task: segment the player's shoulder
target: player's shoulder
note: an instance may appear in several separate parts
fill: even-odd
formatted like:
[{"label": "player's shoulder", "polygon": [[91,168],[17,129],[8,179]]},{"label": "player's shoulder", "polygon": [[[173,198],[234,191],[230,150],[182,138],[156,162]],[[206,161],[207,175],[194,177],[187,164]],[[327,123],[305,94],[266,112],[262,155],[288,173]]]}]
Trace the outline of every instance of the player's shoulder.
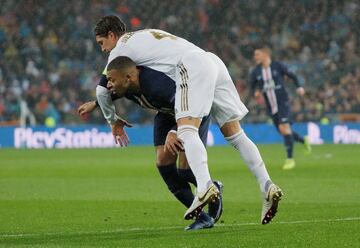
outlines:
[{"label": "player's shoulder", "polygon": [[287,66],[284,62],[278,61],[272,61],[272,67],[275,69],[279,69],[281,71],[287,70]]},{"label": "player's shoulder", "polygon": [[279,61],[276,60],[271,62],[272,64],[272,66],[283,66],[283,63]]},{"label": "player's shoulder", "polygon": [[261,66],[260,65],[256,65],[256,66],[252,68],[251,73],[253,75],[261,73]]},{"label": "player's shoulder", "polygon": [[127,32],[120,37],[117,43],[117,45],[125,44],[126,43],[131,39],[140,35],[140,36],[145,33],[146,33],[147,30],[145,29],[141,30],[131,32]]},{"label": "player's shoulder", "polygon": [[157,29],[144,29],[140,30],[132,32],[128,32],[121,36],[118,42],[119,43],[127,43],[130,41],[136,40],[139,39],[144,39],[148,38],[146,37],[157,38],[165,36],[170,36],[171,34],[163,30]]}]

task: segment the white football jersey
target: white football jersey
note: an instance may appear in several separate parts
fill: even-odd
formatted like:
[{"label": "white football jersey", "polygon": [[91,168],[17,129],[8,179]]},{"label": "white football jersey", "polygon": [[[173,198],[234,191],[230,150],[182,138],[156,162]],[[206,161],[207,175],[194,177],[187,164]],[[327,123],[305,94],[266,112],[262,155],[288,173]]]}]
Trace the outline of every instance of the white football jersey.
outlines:
[{"label": "white football jersey", "polygon": [[118,41],[116,46],[110,53],[107,65],[114,59],[119,56],[126,56],[130,58],[138,65],[145,66],[164,73],[175,81],[175,73],[176,67],[182,56],[188,52],[200,51],[205,52],[203,50],[192,43],[184,39],[161,30],[153,29],[146,29],[133,32],[125,33]]}]

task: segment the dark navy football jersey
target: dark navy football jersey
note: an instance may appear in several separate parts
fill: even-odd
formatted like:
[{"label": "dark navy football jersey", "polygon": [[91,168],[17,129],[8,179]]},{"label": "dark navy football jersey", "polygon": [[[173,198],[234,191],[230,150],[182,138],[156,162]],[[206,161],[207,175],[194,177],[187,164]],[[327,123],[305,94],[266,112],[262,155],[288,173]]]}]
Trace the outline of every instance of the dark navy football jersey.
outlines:
[{"label": "dark navy football jersey", "polygon": [[[176,87],[175,81],[173,80],[164,73],[152,69],[147,67],[137,67],[141,70],[139,72],[140,94],[137,95],[133,94],[126,94],[125,97],[145,108],[157,110],[158,111],[154,121],[154,146],[164,145],[168,133],[170,129],[176,130],[176,126],[177,126],[174,114],[175,97]],[[202,119],[199,129],[199,135],[204,145],[206,146],[207,136],[211,117],[207,116]]]},{"label": "dark navy football jersey", "polygon": [[126,94],[125,97],[130,100],[136,103],[145,108],[152,109],[156,110],[160,112],[174,115],[175,94],[176,90],[176,85],[174,80],[173,80],[164,73],[157,71],[147,67],[139,66],[140,71],[139,73],[140,91],[141,93],[137,95],[133,94]]},{"label": "dark navy football jersey", "polygon": [[252,71],[250,81],[252,90],[259,89],[263,93],[269,113],[273,115],[277,113],[282,106],[288,102],[288,95],[285,88],[284,83],[284,76],[286,75],[292,79],[295,83],[298,88],[300,86],[298,78],[295,74],[288,69],[288,67],[281,63],[273,60],[269,68],[263,68],[260,64]]}]

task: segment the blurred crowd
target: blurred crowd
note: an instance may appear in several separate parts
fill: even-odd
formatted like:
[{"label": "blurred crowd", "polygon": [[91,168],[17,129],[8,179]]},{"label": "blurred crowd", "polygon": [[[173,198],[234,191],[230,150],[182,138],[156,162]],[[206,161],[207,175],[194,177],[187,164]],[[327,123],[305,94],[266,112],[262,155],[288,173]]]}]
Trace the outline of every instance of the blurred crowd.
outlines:
[{"label": "blurred crowd", "polygon": [[[82,119],[77,114],[76,109],[81,103],[95,98],[95,88],[106,61],[106,55],[102,54],[94,39],[93,26],[100,17],[109,14],[117,14],[127,25],[129,30],[136,30],[146,28],[159,28],[188,39],[203,48],[219,55],[227,65],[242,99],[251,111],[244,121],[251,122],[263,122],[268,120],[262,100],[257,101],[252,97],[248,83],[249,72],[255,66],[252,58],[253,50],[259,43],[268,45],[272,49],[274,59],[284,61],[299,77],[308,92],[304,98],[295,96],[292,82],[288,81],[295,121],[319,121],[325,117],[335,121],[338,113],[360,113],[360,54],[358,49],[360,41],[360,1],[346,1],[326,0],[312,1],[240,0],[236,1],[224,0],[170,0],[164,1],[144,0],[114,1],[84,0],[80,1],[34,0],[2,0],[0,6],[0,123],[17,123],[22,115],[28,116],[26,122],[32,124],[59,124],[104,123],[100,110]],[[123,102],[119,111],[133,123],[151,123],[153,114],[143,110],[128,102]]]}]

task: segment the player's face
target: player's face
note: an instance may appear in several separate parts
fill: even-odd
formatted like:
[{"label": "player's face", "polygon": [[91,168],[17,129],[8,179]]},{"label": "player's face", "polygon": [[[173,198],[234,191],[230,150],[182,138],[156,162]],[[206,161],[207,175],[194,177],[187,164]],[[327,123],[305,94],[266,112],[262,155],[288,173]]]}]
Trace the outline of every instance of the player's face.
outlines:
[{"label": "player's face", "polygon": [[264,61],[266,57],[266,53],[262,52],[264,51],[259,50],[255,50],[254,55],[254,59],[256,63],[256,64],[260,64],[264,62],[262,61]]},{"label": "player's face", "polygon": [[129,88],[130,82],[130,78],[127,73],[122,72],[119,70],[110,70],[108,71],[107,72],[107,80],[108,78],[107,88],[113,93],[120,97],[122,97],[125,95]]},{"label": "player's face", "polygon": [[117,40],[116,35],[112,32],[110,31],[106,37],[97,35],[96,38],[96,42],[100,45],[102,52],[108,53],[116,46]]}]

